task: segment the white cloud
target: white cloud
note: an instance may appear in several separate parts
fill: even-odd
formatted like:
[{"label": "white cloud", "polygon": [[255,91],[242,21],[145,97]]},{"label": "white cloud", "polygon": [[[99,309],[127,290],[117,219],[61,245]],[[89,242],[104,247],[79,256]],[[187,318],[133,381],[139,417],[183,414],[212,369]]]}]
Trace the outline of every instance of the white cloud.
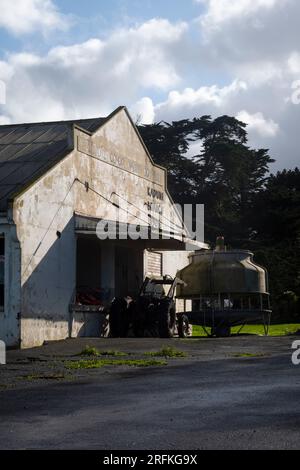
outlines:
[{"label": "white cloud", "polygon": [[67,17],[59,13],[58,9],[51,0],[0,0],[0,27],[4,28],[15,35],[27,34],[36,31],[40,31],[44,33],[50,30],[65,30],[68,26],[68,21]]},{"label": "white cloud", "polygon": [[[103,42],[99,39],[93,38],[81,44],[77,44],[70,46],[61,46],[51,49],[48,55],[43,62],[51,64],[55,67],[56,66],[60,67],[71,68],[89,66],[94,63],[97,63],[101,57],[101,54],[105,46]],[[39,62],[39,57],[35,59]]]},{"label": "white cloud", "polygon": [[[200,114],[207,113],[215,116],[221,113],[237,116],[241,113],[244,120],[248,122],[250,145],[258,147],[270,148],[271,155],[278,160],[274,169],[299,165],[299,138],[295,123],[299,123],[300,107],[292,97],[295,92],[293,88],[300,79],[300,50],[298,46],[300,40],[299,27],[300,5],[299,0],[216,0],[202,0],[202,11],[195,23],[200,37],[198,44],[199,67],[198,72],[200,76],[202,67],[206,78],[211,73],[215,77],[220,76],[223,81],[226,75],[228,81],[237,80],[247,82],[247,88],[245,92],[230,96],[225,103],[217,108],[213,105],[208,106],[204,105],[195,108]],[[182,117],[181,108],[176,108],[177,115]]]},{"label": "white cloud", "polygon": [[249,132],[253,131],[263,137],[274,137],[278,134],[279,130],[279,125],[271,119],[265,119],[263,113],[259,112],[252,114],[248,113],[247,111],[243,110],[238,113],[236,117],[239,120],[247,124]]},{"label": "white cloud", "polygon": [[[187,28],[185,23],[174,23],[161,19],[153,19],[134,28],[116,30],[104,40],[94,38],[82,43],[69,46],[54,47],[44,56],[28,53],[11,54],[5,62],[0,62],[0,78],[5,75],[7,83],[7,103],[5,109],[7,117],[16,122],[46,119],[68,119],[109,114],[113,108],[121,104],[131,105],[141,99],[141,91],[153,90],[164,91],[180,83],[180,78],[176,66],[176,51]],[[144,98],[137,106],[147,121],[153,120],[153,111],[149,99]]]},{"label": "white cloud", "polygon": [[[209,114],[215,117],[222,114],[238,116],[248,124],[251,146],[270,147],[272,156],[279,159],[278,167],[297,165],[299,158],[298,149],[299,145],[298,130],[300,107],[292,104],[292,83],[300,78],[299,20],[300,10],[300,0],[202,0],[205,10],[197,21],[173,23],[165,19],[153,19],[133,27],[115,29],[106,36],[90,38],[84,42],[54,47],[42,56],[30,51],[9,55],[0,64],[0,79],[7,84],[7,104],[0,109],[0,122],[12,122],[67,119],[107,115],[117,106],[127,104],[135,120],[139,115],[142,123],[164,120],[170,121]],[[32,14],[22,16],[19,26],[23,32],[37,30],[44,32],[52,28],[30,19]],[[33,5],[54,5],[50,1],[24,0]],[[62,16],[55,10],[60,20],[56,25],[61,25]],[[10,0],[11,9],[16,4]],[[27,29],[22,23],[28,21]]]},{"label": "white cloud", "polygon": [[148,97],[145,97],[140,100],[130,107],[130,111],[134,120],[139,123],[142,124],[151,124],[153,123],[155,118],[155,114],[154,105],[152,99]]},{"label": "white cloud", "polygon": [[245,79],[250,86],[255,88],[260,87],[268,83],[277,82],[283,79],[284,73],[283,67],[281,63],[269,62],[267,59],[256,61],[246,62],[241,64],[237,67],[237,71],[241,79]]},{"label": "white cloud", "polygon": [[11,123],[10,119],[5,116],[0,115],[0,125],[6,125]]},{"label": "white cloud", "polygon": [[299,42],[299,29],[298,20],[300,13],[300,0],[205,0],[208,9],[198,18],[198,23],[202,36],[205,40],[205,47],[207,51],[208,60],[217,61],[224,67],[231,67],[231,70],[237,70],[245,64],[253,64],[260,68],[266,61],[269,68],[286,60],[287,56]]},{"label": "white cloud", "polygon": [[6,88],[5,81],[4,83],[1,79],[0,81],[0,105],[5,105],[6,101]]},{"label": "white cloud", "polygon": [[0,79],[4,81],[8,81],[12,76],[14,72],[13,69],[14,68],[7,63],[8,62],[2,61],[0,59]]},{"label": "white cloud", "polygon": [[296,51],[293,51],[290,55],[287,62],[288,62],[288,66],[289,70],[292,74],[298,74],[300,79],[300,53]]},{"label": "white cloud", "polygon": [[235,80],[229,86],[219,87],[216,84],[209,87],[205,86],[196,90],[189,88],[184,89],[183,92],[175,91],[170,91],[167,101],[161,103],[156,106],[156,110],[161,117],[166,110],[169,113],[172,109],[173,112],[180,111],[180,115],[182,115],[183,109],[187,116],[191,116],[191,113],[196,112],[204,106],[209,105],[214,108],[218,108],[223,107],[231,100],[233,96],[247,90],[247,84],[242,81]]},{"label": "white cloud", "polygon": [[[271,9],[281,2],[282,3],[287,0],[229,0],[200,0],[200,2],[207,5],[207,13],[201,17],[201,23],[207,34],[208,33],[219,28],[225,23],[235,19],[245,18],[255,14],[260,10],[267,10]],[[257,29],[261,26],[258,20],[256,24]]]}]

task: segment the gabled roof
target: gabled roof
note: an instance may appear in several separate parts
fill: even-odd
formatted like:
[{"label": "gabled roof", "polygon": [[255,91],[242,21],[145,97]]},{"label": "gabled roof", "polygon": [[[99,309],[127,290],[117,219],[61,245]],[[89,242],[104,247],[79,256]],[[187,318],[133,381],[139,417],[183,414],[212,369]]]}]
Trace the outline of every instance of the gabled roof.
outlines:
[{"label": "gabled roof", "polygon": [[[79,120],[39,123],[20,124],[0,126],[0,212],[6,212],[8,202],[29,185],[34,182],[74,149],[73,134],[74,126],[78,126],[92,134],[111,118],[112,114],[107,118],[99,118]],[[113,113],[114,115],[120,108]]]}]

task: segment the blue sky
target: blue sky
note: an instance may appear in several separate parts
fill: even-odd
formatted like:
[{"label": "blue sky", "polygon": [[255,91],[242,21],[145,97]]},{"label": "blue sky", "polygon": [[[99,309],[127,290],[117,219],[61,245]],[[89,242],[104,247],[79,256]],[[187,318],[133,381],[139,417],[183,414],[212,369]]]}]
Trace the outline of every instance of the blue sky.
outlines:
[{"label": "blue sky", "polygon": [[222,114],[232,115],[247,123],[251,145],[270,149],[277,162],[274,168],[293,167],[299,163],[298,127],[300,107],[297,92],[300,87],[300,38],[298,20],[300,13],[300,2],[296,0],[93,0],[86,1],[71,0],[0,0],[0,84],[6,88],[5,101],[1,104],[1,85],[0,91],[0,123],[80,118],[106,115],[119,105],[127,105],[134,118],[146,123],[161,120],[173,120],[209,114],[215,117]]},{"label": "blue sky", "polygon": [[60,0],[55,3],[61,12],[72,17],[74,21],[74,26],[65,34],[55,34],[41,42],[35,40],[31,37],[14,37],[6,31],[0,28],[0,44],[2,56],[8,51],[17,51],[21,48],[43,50],[50,44],[69,44],[73,42],[84,41],[94,35],[101,37],[105,37],[110,31],[119,27],[128,27],[148,20],[154,18],[167,18],[171,21],[180,21],[184,20],[191,21],[200,14],[200,11],[204,9],[194,1],[184,0],[88,0],[86,3],[81,0]]},{"label": "blue sky", "polygon": [[103,18],[103,23],[108,29],[114,26],[143,21],[156,17],[168,18],[172,21],[185,20],[190,20],[198,16],[201,6],[195,2],[186,0],[94,0],[89,0],[87,9],[84,2],[71,0],[59,0],[60,10],[66,13],[72,12],[75,15],[87,18],[91,18],[95,17]]}]

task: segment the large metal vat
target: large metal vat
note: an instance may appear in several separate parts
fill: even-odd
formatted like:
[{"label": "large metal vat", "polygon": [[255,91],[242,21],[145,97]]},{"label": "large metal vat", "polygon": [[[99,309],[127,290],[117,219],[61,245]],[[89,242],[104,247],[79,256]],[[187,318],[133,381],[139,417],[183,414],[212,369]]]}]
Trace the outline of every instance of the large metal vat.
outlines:
[{"label": "large metal vat", "polygon": [[177,297],[191,299],[203,295],[235,293],[246,293],[267,294],[268,290],[267,281],[267,274],[264,268],[254,263],[252,252],[241,250],[234,250],[230,251],[221,251],[197,252],[191,256],[191,263],[176,275],[186,284],[178,286]]},{"label": "large metal vat", "polygon": [[271,313],[268,289],[268,275],[266,270],[253,261],[253,253],[246,250],[231,250],[227,251],[224,245],[224,239],[217,239],[217,250],[204,252],[200,251],[191,255],[189,265],[177,273],[177,277],[184,282],[177,287],[177,299],[192,300],[193,310],[186,313],[191,323],[211,328],[217,336],[228,335],[232,326],[241,325],[248,323],[261,322],[268,328]]}]

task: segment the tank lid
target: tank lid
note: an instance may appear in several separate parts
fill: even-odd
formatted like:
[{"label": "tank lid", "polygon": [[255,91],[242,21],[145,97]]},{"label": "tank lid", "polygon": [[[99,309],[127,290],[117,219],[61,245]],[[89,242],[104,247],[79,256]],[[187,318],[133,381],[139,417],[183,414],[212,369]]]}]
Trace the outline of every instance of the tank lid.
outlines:
[{"label": "tank lid", "polygon": [[226,256],[230,257],[230,255],[237,254],[252,256],[253,258],[254,254],[251,251],[243,249],[233,249],[231,250],[224,251],[206,250],[207,251],[198,250],[191,254],[190,253],[190,258],[198,257],[219,256]]}]

